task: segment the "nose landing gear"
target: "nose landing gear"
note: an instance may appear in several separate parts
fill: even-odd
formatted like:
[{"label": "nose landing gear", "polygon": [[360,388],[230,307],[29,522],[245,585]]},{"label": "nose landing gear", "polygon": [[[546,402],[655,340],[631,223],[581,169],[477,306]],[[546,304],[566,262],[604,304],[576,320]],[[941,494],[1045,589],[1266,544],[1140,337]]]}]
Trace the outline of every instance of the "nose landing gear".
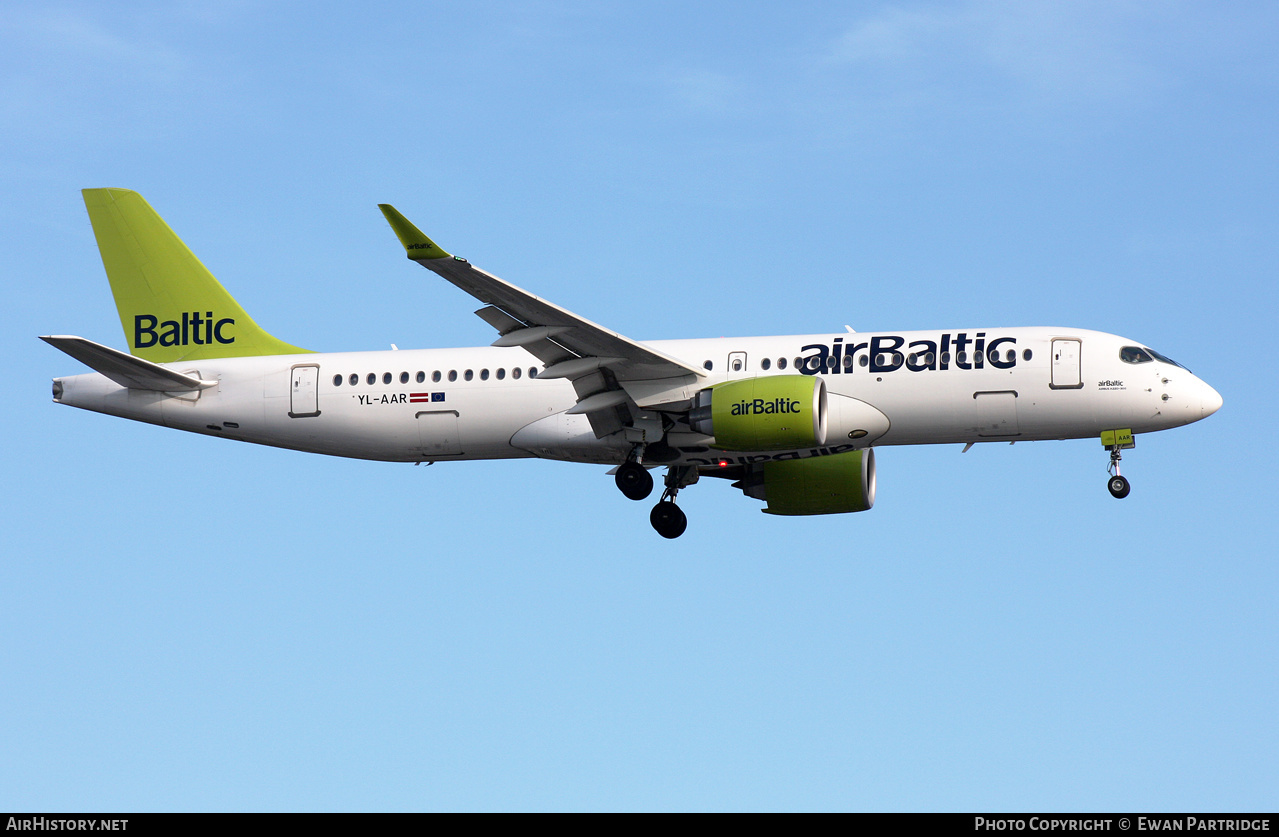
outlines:
[{"label": "nose landing gear", "polygon": [[1118,474],[1115,474],[1108,479],[1108,489],[1113,496],[1118,499],[1125,498],[1130,492],[1130,483],[1126,478]]},{"label": "nose landing gear", "polygon": [[1108,489],[1112,496],[1118,499],[1123,499],[1129,495],[1131,488],[1129,481],[1120,474],[1121,450],[1135,447],[1135,441],[1130,430],[1102,432],[1102,443],[1108,447],[1110,452],[1110,463],[1107,470],[1110,475],[1108,479]]}]

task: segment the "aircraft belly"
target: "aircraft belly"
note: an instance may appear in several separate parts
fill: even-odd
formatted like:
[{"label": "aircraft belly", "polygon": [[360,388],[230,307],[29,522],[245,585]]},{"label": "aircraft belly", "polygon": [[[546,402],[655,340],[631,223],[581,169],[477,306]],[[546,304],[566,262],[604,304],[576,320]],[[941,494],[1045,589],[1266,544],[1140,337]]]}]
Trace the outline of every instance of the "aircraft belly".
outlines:
[{"label": "aircraft belly", "polygon": [[631,447],[622,434],[597,439],[586,415],[559,412],[536,420],[522,427],[510,437],[510,445],[538,457],[559,460],[606,464],[624,461]]},{"label": "aircraft belly", "polygon": [[959,441],[964,441],[975,432],[976,412],[973,400],[973,380],[959,381],[955,374],[922,372],[870,377],[862,376],[854,388],[850,388],[851,376],[840,382],[843,391],[865,401],[886,417],[890,427],[874,442],[880,445],[915,444]]},{"label": "aircraft belly", "polygon": [[1049,389],[1045,370],[1029,368],[1022,370],[967,370],[936,374],[924,372],[910,375],[861,377],[853,387],[851,379],[839,380],[840,390],[868,402],[887,416],[892,426],[875,444],[884,445],[963,443],[973,441],[1058,439],[1088,437],[1099,433],[1103,424],[1118,426],[1117,411],[1131,416],[1129,401],[1116,399],[1099,404],[1096,393],[1085,389]]}]

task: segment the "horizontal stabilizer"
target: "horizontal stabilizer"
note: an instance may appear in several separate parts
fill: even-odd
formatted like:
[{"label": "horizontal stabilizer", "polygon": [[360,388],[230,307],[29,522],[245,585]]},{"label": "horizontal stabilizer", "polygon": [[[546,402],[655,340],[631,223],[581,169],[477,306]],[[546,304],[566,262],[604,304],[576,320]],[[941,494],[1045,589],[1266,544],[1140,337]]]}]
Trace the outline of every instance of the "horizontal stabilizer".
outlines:
[{"label": "horizontal stabilizer", "polygon": [[42,340],[85,364],[111,380],[127,388],[153,391],[170,392],[203,390],[215,386],[217,381],[207,381],[175,371],[163,366],[76,336],[40,336]]}]

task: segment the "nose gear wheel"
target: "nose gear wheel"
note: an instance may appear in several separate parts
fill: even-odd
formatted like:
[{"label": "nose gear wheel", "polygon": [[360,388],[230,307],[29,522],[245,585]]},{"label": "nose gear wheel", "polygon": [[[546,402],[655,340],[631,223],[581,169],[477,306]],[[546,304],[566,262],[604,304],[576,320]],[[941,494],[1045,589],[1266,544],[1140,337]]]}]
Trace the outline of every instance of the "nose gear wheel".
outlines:
[{"label": "nose gear wheel", "polygon": [[1112,496],[1118,499],[1123,499],[1129,495],[1131,488],[1129,481],[1120,474],[1121,446],[1117,444],[1110,447],[1110,462],[1107,471],[1111,475],[1108,479],[1108,489]]}]

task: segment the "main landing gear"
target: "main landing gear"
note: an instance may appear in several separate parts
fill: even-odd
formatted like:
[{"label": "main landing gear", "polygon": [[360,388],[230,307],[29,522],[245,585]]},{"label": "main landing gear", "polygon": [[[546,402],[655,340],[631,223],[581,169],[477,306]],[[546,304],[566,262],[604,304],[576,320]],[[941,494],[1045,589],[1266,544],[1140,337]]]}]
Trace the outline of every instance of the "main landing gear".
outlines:
[{"label": "main landing gear", "polygon": [[650,522],[654,529],[664,538],[673,539],[683,534],[687,527],[687,517],[679,507],[666,495],[671,492],[664,492],[661,501],[654,506],[650,514]]},{"label": "main landing gear", "polygon": [[1129,495],[1131,488],[1129,481],[1120,474],[1121,446],[1117,444],[1110,447],[1110,464],[1107,471],[1111,475],[1108,480],[1108,489],[1112,496],[1118,499],[1123,499]]},{"label": "main landing gear", "polygon": [[659,502],[655,505],[650,514],[650,522],[654,529],[663,537],[669,539],[677,538],[684,533],[687,527],[687,517],[674,501],[679,490],[696,482],[699,476],[696,466],[668,466],[665,482],[666,487]]},{"label": "main landing gear", "polygon": [[647,469],[635,461],[628,461],[618,468],[615,475],[615,479],[618,489],[629,499],[637,501],[645,499],[651,494],[654,484],[653,478]]},{"label": "main landing gear", "polygon": [[[674,501],[679,490],[696,482],[699,476],[696,466],[667,466],[664,490],[659,501],[650,512],[650,523],[663,538],[674,539],[683,534],[687,527],[687,517]],[[643,452],[637,449],[633,458],[619,466],[615,473],[615,480],[619,489],[627,498],[638,501],[649,496],[654,486],[653,478],[647,469],[640,463]]]}]

